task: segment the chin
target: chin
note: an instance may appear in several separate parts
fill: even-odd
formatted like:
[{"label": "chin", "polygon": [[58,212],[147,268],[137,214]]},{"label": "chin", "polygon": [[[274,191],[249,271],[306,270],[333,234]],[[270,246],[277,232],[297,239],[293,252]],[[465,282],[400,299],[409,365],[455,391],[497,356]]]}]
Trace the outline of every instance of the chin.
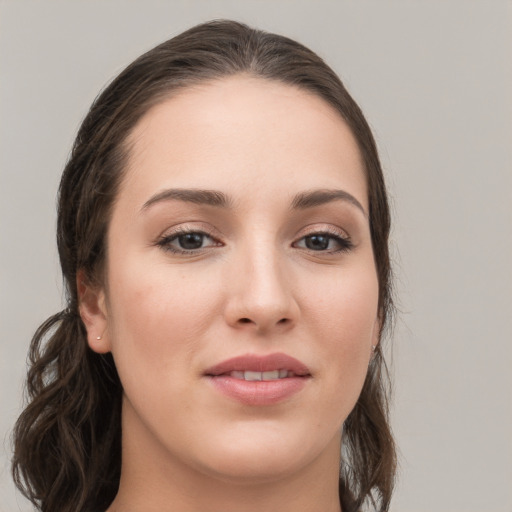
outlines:
[{"label": "chin", "polygon": [[270,482],[275,482],[295,473],[300,469],[301,465],[298,460],[289,460],[290,458],[286,456],[270,461],[260,455],[258,459],[252,458],[252,459],[241,457],[234,459],[224,459],[208,466],[208,473],[212,476],[221,481],[243,485],[248,483],[255,484],[262,484]]},{"label": "chin", "polygon": [[257,435],[248,433],[245,435],[231,436],[224,442],[213,438],[208,450],[203,453],[203,463],[206,471],[217,478],[234,483],[264,483],[281,479],[298,472],[313,461],[323,449],[313,445],[309,446],[304,441],[307,436],[290,433],[286,436],[278,435]]}]

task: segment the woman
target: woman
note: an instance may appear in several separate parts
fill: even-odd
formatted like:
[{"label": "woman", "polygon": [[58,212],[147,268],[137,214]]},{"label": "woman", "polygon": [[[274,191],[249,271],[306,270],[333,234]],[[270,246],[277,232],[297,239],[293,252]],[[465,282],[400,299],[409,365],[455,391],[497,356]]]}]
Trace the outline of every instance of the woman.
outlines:
[{"label": "woman", "polygon": [[294,41],[226,20],[199,25],[147,52],[122,72],[96,100],[80,129],[59,188],[58,247],[67,289],[68,308],[47,320],[34,335],[28,379],[30,402],[16,424],[13,472],[16,483],[41,511],[166,511],[241,510],[352,511],[369,504],[382,511],[389,509],[395,469],[394,445],[388,423],[385,368],[380,341],[392,313],[388,246],[389,216],[385,187],[373,136],[361,112],[331,69],[315,54]]}]

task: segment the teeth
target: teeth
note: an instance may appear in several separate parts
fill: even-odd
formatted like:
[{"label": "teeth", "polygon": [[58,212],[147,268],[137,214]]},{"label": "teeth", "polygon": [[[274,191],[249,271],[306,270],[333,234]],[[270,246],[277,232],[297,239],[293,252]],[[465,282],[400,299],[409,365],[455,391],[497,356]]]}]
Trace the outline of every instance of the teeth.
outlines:
[{"label": "teeth", "polygon": [[229,375],[234,378],[241,379],[248,381],[263,381],[276,380],[288,377],[290,375],[294,374],[285,369],[281,369],[283,370],[278,370],[262,372],[250,371],[232,371]]}]

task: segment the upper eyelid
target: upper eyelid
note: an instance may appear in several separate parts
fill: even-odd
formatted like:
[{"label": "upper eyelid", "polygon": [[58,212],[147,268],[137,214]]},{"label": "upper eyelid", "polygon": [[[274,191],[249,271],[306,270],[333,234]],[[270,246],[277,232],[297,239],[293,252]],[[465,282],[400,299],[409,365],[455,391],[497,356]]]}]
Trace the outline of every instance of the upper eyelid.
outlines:
[{"label": "upper eyelid", "polygon": [[180,237],[180,236],[194,233],[199,234],[209,239],[214,242],[213,246],[219,246],[219,244],[223,244],[217,237],[210,233],[204,230],[196,229],[191,230],[185,229],[181,230],[179,229],[175,231],[164,235],[159,237],[159,242],[163,242],[168,241],[168,242],[173,241]]},{"label": "upper eyelid", "polygon": [[214,236],[209,233],[205,231],[199,230],[177,230],[177,231],[164,235],[160,238],[165,239],[175,239],[183,235],[194,234],[198,234],[206,237],[211,239],[215,241],[217,240]]},{"label": "upper eyelid", "polygon": [[[222,238],[227,238],[219,229],[208,226],[201,222],[198,222],[198,225],[191,225],[198,221],[192,221],[189,223],[182,223],[165,229],[158,237],[158,239],[168,238],[182,234],[193,233],[200,233],[218,241]],[[347,239],[351,237],[347,230],[338,226],[334,226],[322,223],[315,223],[303,227],[295,233],[292,240],[297,240],[306,236],[317,234],[327,234]]]},{"label": "upper eyelid", "polygon": [[326,234],[341,237],[339,238],[349,239],[351,238],[347,230],[329,225],[314,224],[314,225],[303,228],[297,233],[296,238],[297,239],[316,234]]},{"label": "upper eyelid", "polygon": [[[236,234],[233,230],[233,226],[229,227],[229,225],[222,228],[218,226],[216,221],[212,224],[209,219],[193,218],[189,218],[169,225],[160,231],[158,239],[171,236],[177,233],[199,232],[218,240],[216,241],[227,240]],[[336,219],[328,220],[317,219],[304,223],[300,221],[301,226],[293,233],[288,230],[293,226],[283,226],[284,232],[280,228],[281,235],[286,235],[286,231],[288,231],[288,235],[295,240],[303,236],[315,233],[326,233],[331,234],[345,238],[352,238],[351,233],[355,227],[350,221],[348,226],[342,226],[347,223],[340,224]]]},{"label": "upper eyelid", "polygon": [[195,226],[190,225],[190,223],[181,223],[176,226],[168,227],[159,235],[158,239],[168,238],[182,234],[193,233],[200,233],[210,237],[218,240],[218,238],[223,236],[218,230],[207,226],[203,223],[199,223],[199,225]]},{"label": "upper eyelid", "polygon": [[[180,225],[178,227],[168,228],[163,231],[159,238],[170,237],[181,234],[194,233],[200,233],[215,238],[221,237],[225,236],[216,229],[213,229],[202,226],[198,227],[192,226],[184,225],[186,226]],[[328,226],[330,227],[321,226],[313,227],[307,226],[300,229],[293,238],[301,238],[305,236],[322,233],[340,236],[346,238],[350,237],[346,230],[338,227]]]}]

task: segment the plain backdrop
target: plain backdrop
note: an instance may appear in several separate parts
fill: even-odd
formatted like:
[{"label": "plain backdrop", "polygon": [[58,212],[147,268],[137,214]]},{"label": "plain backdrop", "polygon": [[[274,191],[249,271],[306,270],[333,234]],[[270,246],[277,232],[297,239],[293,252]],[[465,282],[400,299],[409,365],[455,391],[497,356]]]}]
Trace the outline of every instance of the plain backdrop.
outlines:
[{"label": "plain backdrop", "polygon": [[238,1],[0,0],[0,442],[0,512],[32,510],[15,490],[9,475],[10,429],[20,411],[26,355],[31,335],[41,322],[61,308],[61,283],[55,245],[55,199],[59,178],[79,124],[98,91],[137,55],[191,26],[213,18],[232,18],[300,40],[321,55],[340,75],[365,112],[377,138],[391,194],[394,220],[393,244],[398,302],[401,311],[392,343],[391,366],[395,381],[393,427],[401,453],[400,478],[392,508],[394,512],[512,512],[512,101],[512,2],[495,0],[427,0]]}]

